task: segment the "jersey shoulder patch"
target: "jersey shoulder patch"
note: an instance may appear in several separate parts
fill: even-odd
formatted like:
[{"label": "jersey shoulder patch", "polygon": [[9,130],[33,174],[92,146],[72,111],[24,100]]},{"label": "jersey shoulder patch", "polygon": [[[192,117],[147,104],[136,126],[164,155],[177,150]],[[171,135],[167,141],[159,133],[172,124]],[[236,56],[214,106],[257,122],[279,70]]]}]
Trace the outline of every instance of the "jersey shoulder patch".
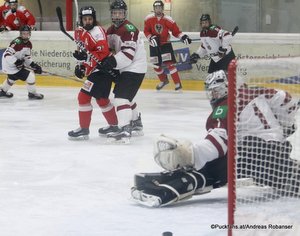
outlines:
[{"label": "jersey shoulder patch", "polygon": [[21,38],[17,38],[15,39],[10,43],[13,44],[21,44],[22,43],[22,39]]},{"label": "jersey shoulder patch", "polygon": [[125,27],[128,32],[136,32],[137,30],[137,29],[133,24],[127,23],[129,24],[125,24]]},{"label": "jersey shoulder patch", "polygon": [[228,106],[226,105],[220,105],[222,106],[217,106],[214,110],[212,116],[213,119],[225,119],[227,116],[228,110]]}]

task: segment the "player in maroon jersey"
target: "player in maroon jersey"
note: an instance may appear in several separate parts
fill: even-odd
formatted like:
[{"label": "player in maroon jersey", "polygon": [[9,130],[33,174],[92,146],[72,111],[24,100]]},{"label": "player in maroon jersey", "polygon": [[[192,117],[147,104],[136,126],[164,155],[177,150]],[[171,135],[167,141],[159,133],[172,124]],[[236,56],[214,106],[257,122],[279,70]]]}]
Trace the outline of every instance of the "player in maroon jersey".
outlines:
[{"label": "player in maroon jersey", "polygon": [[36,21],[35,18],[32,13],[23,6],[19,6],[18,4],[18,0],[9,0],[9,6],[10,10],[6,13],[5,18],[5,26],[7,30],[19,30],[21,26],[26,25],[27,25],[33,30],[35,29],[35,25]]},{"label": "player in maroon jersey", "polygon": [[75,40],[79,41],[84,47],[84,50],[79,49],[74,52],[73,55],[77,60],[77,64],[75,68],[75,75],[79,78],[87,77],[78,95],[79,111],[79,128],[68,133],[69,139],[74,140],[82,139],[84,140],[89,138],[89,130],[93,108],[91,102],[92,97],[94,97],[104,116],[109,125],[116,126],[118,122],[114,106],[110,101],[109,96],[114,76],[105,68],[98,69],[96,60],[101,62],[111,54],[108,46],[106,33],[102,27],[97,25],[96,16],[96,12],[93,7],[88,6],[80,8],[80,26],[75,30],[74,35]]},{"label": "player in maroon jersey", "polygon": [[4,52],[2,58],[2,71],[7,74],[7,78],[0,87],[0,97],[9,98],[13,97],[12,93],[7,91],[19,80],[26,81],[29,99],[43,99],[44,96],[41,94],[36,92],[35,80],[35,74],[42,74],[42,68],[36,63],[32,60],[31,55],[32,44],[29,39],[31,35],[31,28],[25,25],[20,28],[20,36],[12,41],[9,46]]},{"label": "player in maroon jersey", "polygon": [[149,41],[150,45],[150,62],[160,67],[154,69],[160,81],[156,88],[158,90],[162,89],[163,87],[169,83],[167,76],[164,72],[162,65],[166,65],[168,68],[173,81],[175,85],[175,90],[179,90],[183,88],[182,87],[179,75],[176,68],[173,64],[176,62],[172,45],[169,41],[171,32],[173,36],[181,39],[183,43],[188,44],[192,42],[188,35],[182,33],[174,20],[170,16],[163,14],[164,7],[164,3],[160,0],[158,0],[153,3],[153,7],[154,13],[150,14],[145,18],[144,25],[144,33]]},{"label": "player in maroon jersey", "polygon": [[118,119],[118,130],[115,130],[115,127],[108,127],[99,129],[99,134],[108,134],[106,132],[115,131],[107,135],[109,143],[129,143],[131,135],[143,135],[142,130],[143,128],[140,115],[137,110],[137,105],[134,100],[134,98],[138,91],[141,85],[147,70],[147,65],[146,52],[144,47],[144,43],[139,33],[139,30],[130,22],[126,19],[127,13],[127,6],[125,2],[121,0],[115,0],[110,7],[112,24],[107,31],[109,46],[115,54],[104,59],[102,65],[97,67],[102,68],[116,69],[120,71],[120,75],[113,91],[115,95],[114,103],[116,107]]},{"label": "player in maroon jersey", "polygon": [[197,63],[198,59],[202,58],[207,55],[211,58],[209,66],[208,73],[212,73],[219,70],[223,70],[227,71],[228,66],[231,61],[235,58],[235,55],[232,48],[231,43],[233,35],[229,32],[214,24],[212,24],[211,18],[209,14],[203,14],[200,19],[200,25],[202,29],[200,33],[201,44],[197,51],[190,56],[190,63],[192,64]]},{"label": "player in maroon jersey", "polygon": [[9,9],[9,3],[8,1],[10,0],[5,0],[5,3],[1,6],[0,7],[0,32],[4,30],[6,30],[5,25],[5,23],[4,18]]}]

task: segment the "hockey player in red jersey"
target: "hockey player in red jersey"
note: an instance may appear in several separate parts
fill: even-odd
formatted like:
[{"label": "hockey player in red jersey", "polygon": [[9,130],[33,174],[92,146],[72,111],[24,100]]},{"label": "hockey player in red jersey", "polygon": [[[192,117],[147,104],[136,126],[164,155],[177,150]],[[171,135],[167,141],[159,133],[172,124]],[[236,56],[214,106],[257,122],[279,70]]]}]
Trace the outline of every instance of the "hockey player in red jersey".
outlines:
[{"label": "hockey player in red jersey", "polygon": [[5,26],[7,30],[19,30],[21,26],[26,25],[27,25],[33,30],[35,29],[35,25],[36,21],[35,18],[32,13],[23,6],[19,6],[18,4],[18,0],[9,0],[9,6],[10,10],[6,13],[5,18]]},{"label": "hockey player in red jersey", "polygon": [[[152,207],[164,206],[188,198],[193,195],[206,193],[215,188],[221,187],[227,183],[227,115],[228,111],[227,100],[227,80],[225,72],[221,70],[208,75],[205,84],[207,94],[213,109],[207,120],[206,125],[207,134],[205,138],[195,143],[185,140],[179,140],[162,135],[155,142],[154,160],[167,172],[155,173],[141,173],[135,175],[135,185],[132,189],[132,197],[137,203]],[[295,117],[300,105],[298,100],[293,98],[286,92],[279,90],[268,91],[263,88],[252,88],[242,85],[240,90],[245,101],[240,101],[245,105],[239,116],[238,123],[246,122],[250,124],[250,128],[241,130],[237,125],[238,145],[243,142],[244,146],[238,146],[237,173],[239,178],[252,178],[257,185],[274,187],[278,190],[284,190],[288,186],[296,187],[300,197],[300,182],[299,163],[290,158],[291,144],[285,138],[295,132]],[[274,169],[268,168],[253,169],[255,162],[261,162],[263,166],[273,165]],[[257,108],[252,104],[257,104],[261,110],[261,114],[257,114]],[[261,121],[262,117],[267,118],[270,124],[266,125],[266,120]],[[239,169],[239,165],[245,168]],[[284,133],[288,134],[283,138]]]},{"label": "hockey player in red jersey", "polygon": [[179,90],[183,88],[182,87],[179,75],[176,68],[173,64],[176,62],[172,45],[169,41],[171,32],[173,36],[181,39],[183,43],[188,44],[192,42],[190,38],[180,30],[176,23],[171,17],[164,14],[163,12],[164,8],[164,3],[160,0],[158,0],[153,3],[153,7],[154,13],[150,14],[145,18],[144,25],[144,33],[149,41],[150,45],[150,62],[160,67],[154,69],[160,81],[156,88],[158,90],[162,89],[166,85],[169,83],[167,76],[164,72],[162,65],[166,65],[168,68],[173,81],[175,85],[175,90]]},{"label": "hockey player in red jersey", "polygon": [[5,24],[4,18],[6,14],[9,10],[9,3],[8,1],[10,0],[5,0],[5,3],[1,6],[0,7],[0,32],[4,31],[5,29],[6,31]]},{"label": "hockey player in red jersey", "polygon": [[208,73],[212,73],[219,70],[223,70],[227,71],[228,65],[235,57],[232,47],[230,44],[232,40],[232,34],[229,32],[216,25],[212,24],[211,18],[209,14],[203,14],[200,19],[200,26],[202,29],[200,33],[201,44],[198,50],[190,56],[190,63],[192,64],[197,63],[198,59],[202,58],[207,55],[211,58],[209,66]]},{"label": "hockey player in red jersey", "polygon": [[79,111],[79,128],[68,133],[69,139],[74,140],[84,140],[89,138],[89,130],[93,108],[91,102],[92,97],[94,97],[104,116],[109,125],[114,126],[118,124],[117,118],[113,104],[110,101],[109,96],[113,80],[114,80],[113,74],[108,72],[106,68],[97,69],[97,64],[96,60],[101,62],[111,54],[108,46],[106,33],[101,26],[97,25],[96,16],[96,12],[93,7],[87,6],[80,9],[79,17],[80,19],[80,26],[74,31],[74,38],[84,46],[85,50],[77,50],[72,54],[77,60],[78,63],[75,68],[75,75],[81,79],[85,76],[87,76],[87,80],[85,82],[78,95]]},{"label": "hockey player in red jersey", "polygon": [[[12,41],[9,46],[4,52],[2,58],[2,71],[8,75],[7,78],[0,87],[0,97],[4,97],[9,98],[13,97],[12,93],[8,91],[14,83],[18,80],[26,81],[27,84],[28,96],[29,99],[43,99],[44,96],[41,94],[36,92],[35,79],[34,73],[41,74],[43,69],[36,63],[31,59],[31,53],[32,45],[30,41],[31,31],[30,27],[25,25],[20,28],[20,36]],[[28,68],[32,69],[34,71],[28,70]]]},{"label": "hockey player in red jersey", "polygon": [[143,40],[140,36],[139,31],[132,23],[126,20],[127,12],[127,4],[122,0],[115,0],[110,7],[112,24],[107,31],[109,46],[115,54],[104,59],[99,68],[105,68],[116,69],[120,71],[120,75],[114,89],[114,103],[117,111],[118,121],[118,131],[115,127],[99,128],[99,134],[106,134],[110,131],[115,131],[112,133],[107,135],[109,143],[129,143],[131,135],[143,135],[142,130],[143,128],[140,115],[137,110],[137,105],[134,100],[134,98],[138,91],[141,85],[147,70],[147,62],[146,53]]}]

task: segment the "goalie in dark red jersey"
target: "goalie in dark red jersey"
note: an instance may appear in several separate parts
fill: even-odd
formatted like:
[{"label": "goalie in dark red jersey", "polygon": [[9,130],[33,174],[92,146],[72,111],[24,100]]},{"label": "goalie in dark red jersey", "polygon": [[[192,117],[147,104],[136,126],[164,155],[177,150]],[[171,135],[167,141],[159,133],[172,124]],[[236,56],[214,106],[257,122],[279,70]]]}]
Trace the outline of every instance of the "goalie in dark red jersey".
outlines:
[{"label": "goalie in dark red jersey", "polygon": [[160,0],[158,0],[153,3],[153,9],[154,13],[150,14],[145,18],[144,23],[144,33],[149,41],[150,45],[150,62],[160,67],[154,69],[160,81],[160,82],[156,87],[157,90],[160,90],[169,83],[167,76],[164,72],[162,65],[166,65],[168,68],[173,81],[175,85],[175,90],[179,90],[183,88],[182,87],[179,75],[177,69],[173,64],[176,62],[172,45],[169,41],[171,32],[173,36],[181,39],[183,43],[188,44],[192,42],[188,35],[184,34],[179,28],[174,20],[170,16],[163,14],[164,8],[164,3]]},{"label": "goalie in dark red jersey", "polygon": [[[204,140],[200,140],[194,144],[186,140],[179,140],[161,135],[155,142],[154,160],[166,171],[159,173],[141,173],[135,175],[135,184],[131,193],[133,199],[140,204],[152,207],[168,205],[190,197],[194,195],[206,193],[215,188],[223,186],[227,183],[227,114],[228,110],[227,101],[227,79],[224,71],[218,71],[208,75],[205,85],[213,110],[209,116],[206,123],[207,134]],[[254,131],[250,128],[246,130],[237,128],[239,140],[238,145],[237,172],[239,178],[252,178],[257,185],[274,187],[280,193],[286,191],[288,187],[294,188],[297,197],[299,197],[300,179],[299,163],[290,158],[291,144],[285,139],[296,130],[295,121],[295,116],[299,106],[299,101],[293,98],[286,92],[280,90],[257,88],[252,88],[242,85],[240,91],[247,94],[242,113],[239,117],[239,122],[248,122],[250,127],[258,127]],[[262,109],[261,112],[272,121],[272,130],[263,125],[259,125],[260,120],[255,111],[254,102]],[[260,162],[272,168],[261,168],[253,169],[253,164]],[[284,116],[284,123],[277,119]],[[265,109],[261,108],[266,105]]]}]

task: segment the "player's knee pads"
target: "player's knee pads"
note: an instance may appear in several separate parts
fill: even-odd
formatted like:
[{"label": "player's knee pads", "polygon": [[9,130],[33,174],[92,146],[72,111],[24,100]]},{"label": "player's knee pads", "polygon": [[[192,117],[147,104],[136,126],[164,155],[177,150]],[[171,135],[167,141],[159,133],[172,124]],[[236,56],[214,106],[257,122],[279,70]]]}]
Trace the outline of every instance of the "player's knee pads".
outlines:
[{"label": "player's knee pads", "polygon": [[154,144],[154,158],[157,164],[163,168],[171,171],[179,168],[194,167],[195,161],[194,159],[193,146],[191,142],[187,140],[177,141],[179,140],[162,135],[157,138]]},{"label": "player's knee pads", "polygon": [[27,80],[26,78],[26,83],[30,85],[34,85],[35,83],[35,76],[33,72],[30,72],[28,75]]},{"label": "player's knee pads", "polygon": [[97,104],[101,107],[105,107],[109,105],[110,104],[110,100],[107,98],[99,98],[101,99],[96,99]]},{"label": "player's knee pads", "polygon": [[78,103],[82,105],[85,104],[90,104],[91,102],[91,98],[92,98],[91,96],[84,93],[80,91],[78,95]]}]

